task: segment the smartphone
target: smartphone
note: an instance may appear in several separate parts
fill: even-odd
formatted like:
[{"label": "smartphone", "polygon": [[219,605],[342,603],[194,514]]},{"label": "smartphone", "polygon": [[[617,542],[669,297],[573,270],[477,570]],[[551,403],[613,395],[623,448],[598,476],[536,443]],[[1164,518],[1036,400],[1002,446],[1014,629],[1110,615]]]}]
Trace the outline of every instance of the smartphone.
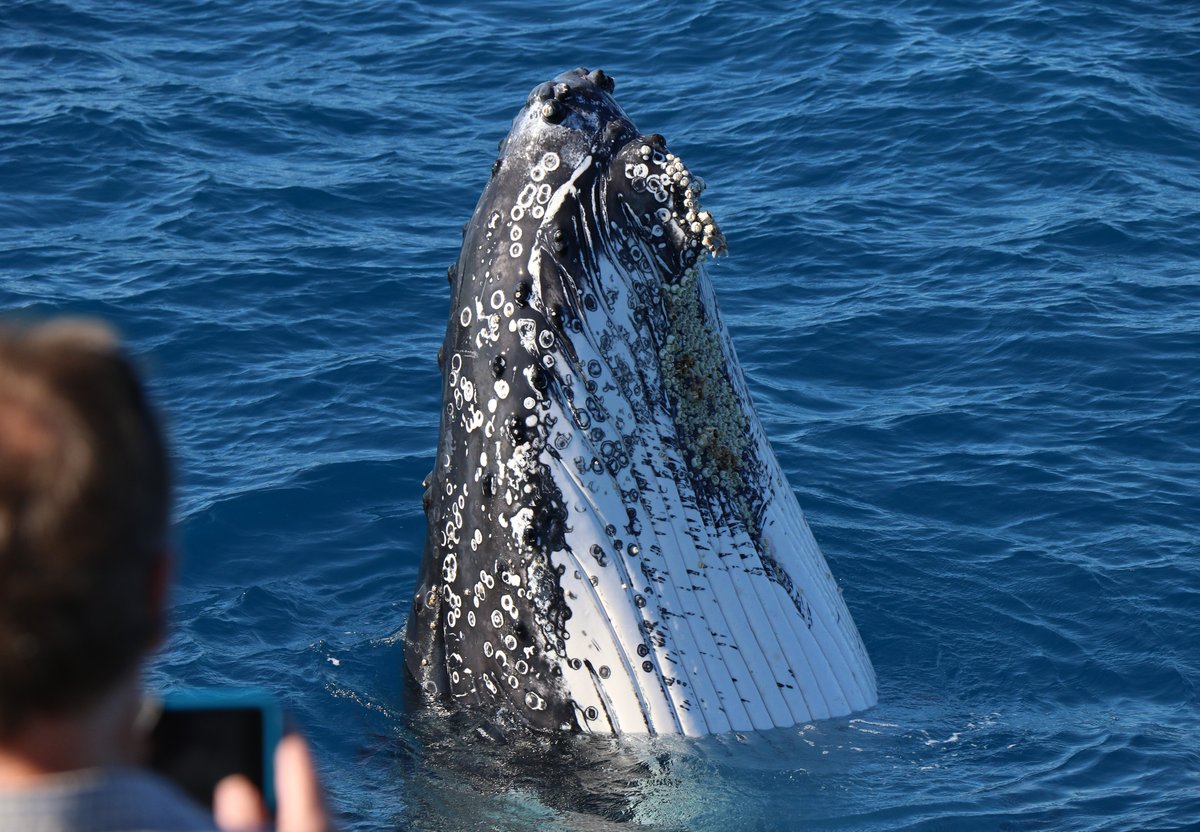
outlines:
[{"label": "smartphone", "polygon": [[211,810],[215,787],[225,776],[243,774],[258,788],[270,813],[275,811],[273,757],[283,729],[282,713],[278,701],[266,691],[255,689],[191,689],[171,692],[160,697],[157,717],[149,733],[148,766],[176,784],[196,802]]}]

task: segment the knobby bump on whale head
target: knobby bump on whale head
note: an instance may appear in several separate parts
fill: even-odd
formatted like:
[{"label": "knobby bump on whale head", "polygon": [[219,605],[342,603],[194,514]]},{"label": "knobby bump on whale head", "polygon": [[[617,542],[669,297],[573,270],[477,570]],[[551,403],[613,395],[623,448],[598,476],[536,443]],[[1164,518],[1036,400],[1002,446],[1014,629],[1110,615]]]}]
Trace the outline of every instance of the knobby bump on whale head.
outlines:
[{"label": "knobby bump on whale head", "polygon": [[641,135],[613,98],[614,81],[603,72],[576,69],[535,88],[514,121],[464,236],[460,259],[450,270],[451,314],[440,356],[443,401],[437,458],[426,484],[427,540],[406,634],[406,665],[428,695],[533,727],[606,733],[708,733],[781,727],[861,710],[877,700],[874,672],[843,599],[763,432],[705,271],[705,260],[726,251],[721,228],[700,202],[705,184],[655,135]]}]

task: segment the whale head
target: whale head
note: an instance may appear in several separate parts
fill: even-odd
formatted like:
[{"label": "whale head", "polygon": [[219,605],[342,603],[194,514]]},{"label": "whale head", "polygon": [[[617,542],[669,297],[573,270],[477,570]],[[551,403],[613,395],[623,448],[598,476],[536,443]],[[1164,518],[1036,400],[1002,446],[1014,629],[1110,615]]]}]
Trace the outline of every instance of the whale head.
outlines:
[{"label": "whale head", "polygon": [[875,702],[875,677],[856,629],[758,421],[705,270],[705,260],[726,251],[720,227],[700,202],[704,184],[655,134],[642,135],[615,101],[609,75],[578,69],[535,87],[514,121],[464,235],[460,258],[450,270],[452,311],[442,349],[443,401],[437,458],[426,485],[427,540],[406,634],[407,668],[430,696],[538,727],[611,733],[704,733],[784,726],[868,707]]}]

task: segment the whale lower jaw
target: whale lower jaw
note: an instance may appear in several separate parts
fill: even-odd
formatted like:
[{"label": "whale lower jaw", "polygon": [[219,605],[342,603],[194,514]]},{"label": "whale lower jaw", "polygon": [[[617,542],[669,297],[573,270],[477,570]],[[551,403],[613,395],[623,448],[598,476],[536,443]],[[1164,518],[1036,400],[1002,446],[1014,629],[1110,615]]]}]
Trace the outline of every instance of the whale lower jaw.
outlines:
[{"label": "whale lower jaw", "polygon": [[[546,401],[543,421],[551,426],[538,462],[552,478],[566,509],[565,547],[551,555],[569,611],[555,658],[582,730],[601,733],[701,734],[784,727],[872,707],[876,700],[875,674],[842,597],[752,409],[736,358],[702,270],[694,267],[680,284],[703,313],[700,324],[723,371],[711,384],[726,383],[742,418],[740,455],[759,464],[741,467],[737,489],[756,495],[755,506],[740,504],[728,476],[719,477],[681,437],[679,410],[669,395],[679,381],[662,377],[671,356],[647,337],[658,274],[630,270],[602,257],[592,277],[605,300],[603,307],[583,314],[582,332],[571,338],[570,356],[559,355],[562,386]],[[529,360],[542,360],[535,348]]]}]

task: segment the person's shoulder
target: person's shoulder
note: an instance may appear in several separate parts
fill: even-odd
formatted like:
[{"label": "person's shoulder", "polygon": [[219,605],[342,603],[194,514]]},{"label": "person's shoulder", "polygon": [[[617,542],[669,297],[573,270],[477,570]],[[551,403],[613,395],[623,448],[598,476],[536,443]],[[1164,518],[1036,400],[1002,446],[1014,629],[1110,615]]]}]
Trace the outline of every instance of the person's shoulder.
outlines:
[{"label": "person's shoulder", "polygon": [[153,774],[135,769],[115,769],[74,772],[49,778],[35,787],[12,791],[0,790],[0,832],[19,829],[23,832],[214,832],[215,826],[210,815],[194,803],[174,785]]},{"label": "person's shoulder", "polygon": [[127,769],[110,774],[114,787],[128,797],[130,806],[147,806],[145,817],[147,822],[160,824],[147,826],[147,829],[169,832],[191,832],[195,830],[216,830],[210,814],[197,805],[174,784],[154,774],[136,769]]}]

